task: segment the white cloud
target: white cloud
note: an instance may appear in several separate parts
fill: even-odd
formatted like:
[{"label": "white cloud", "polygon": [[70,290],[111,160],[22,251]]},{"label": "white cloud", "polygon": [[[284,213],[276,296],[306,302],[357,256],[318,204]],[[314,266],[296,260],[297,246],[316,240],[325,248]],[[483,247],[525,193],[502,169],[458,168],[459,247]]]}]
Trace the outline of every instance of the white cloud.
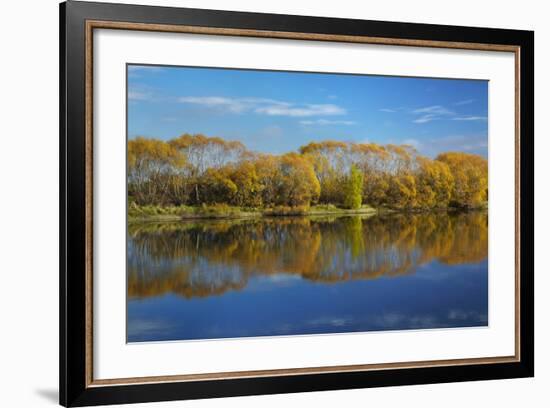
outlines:
[{"label": "white cloud", "polygon": [[430,122],[439,118],[439,116],[434,114],[426,114],[428,115],[424,115],[412,121],[415,123],[419,124],[426,123]]},{"label": "white cloud", "polygon": [[166,101],[167,97],[163,95],[157,88],[151,87],[147,85],[139,83],[131,83],[128,85],[127,96],[128,100],[135,102],[140,101],[157,102]]},{"label": "white cloud", "polygon": [[430,106],[413,110],[413,113],[418,114],[424,114],[443,115],[452,115],[455,113],[440,105],[432,105],[434,106]]},{"label": "white cloud", "polygon": [[[458,116],[457,113],[447,108],[440,105],[427,106],[429,107],[419,108],[411,111],[412,114],[419,115],[413,121],[413,123],[421,124],[430,122],[436,120],[470,121],[483,121],[487,120],[487,116],[467,115]],[[473,99],[458,102],[454,105],[462,105],[473,102]]]},{"label": "white cloud", "polygon": [[309,104],[300,106],[292,105],[280,105],[272,105],[260,107],[255,109],[255,113],[259,113],[274,116],[306,117],[313,116],[320,116],[341,115],[346,114],[346,110],[336,105],[330,104]]},{"label": "white cloud", "polygon": [[420,108],[412,110],[412,114],[421,115],[412,122],[414,123],[421,124],[430,122],[434,120],[439,120],[456,114],[454,112],[440,105],[431,106]]},{"label": "white cloud", "polygon": [[322,116],[343,115],[347,113],[345,109],[339,106],[332,104],[299,104],[265,98],[256,98],[252,97],[244,98],[230,98],[218,96],[187,96],[178,98],[179,103],[195,104],[211,108],[217,108],[225,110],[232,113],[242,113],[248,111],[252,111],[259,114],[274,116],[305,117],[316,116]]},{"label": "white cloud", "polygon": [[300,121],[300,124],[305,125],[322,125],[320,126],[329,125],[345,125],[349,126],[357,124],[358,123],[354,121],[340,120],[333,120],[319,119],[317,120],[304,120]]},{"label": "white cloud", "polygon": [[196,97],[191,96],[187,97],[181,97],[177,100],[181,103],[195,104],[211,108],[216,108],[216,107],[225,109],[233,113],[239,113],[243,112],[248,109],[249,105],[246,102],[235,99],[228,98],[215,96],[203,97]]},{"label": "white cloud", "polygon": [[451,120],[462,121],[482,121],[487,120],[487,117],[483,116],[465,116],[461,117],[456,117]]},{"label": "white cloud", "polygon": [[392,113],[394,113],[398,110],[386,108],[382,108],[378,110],[381,112]]}]

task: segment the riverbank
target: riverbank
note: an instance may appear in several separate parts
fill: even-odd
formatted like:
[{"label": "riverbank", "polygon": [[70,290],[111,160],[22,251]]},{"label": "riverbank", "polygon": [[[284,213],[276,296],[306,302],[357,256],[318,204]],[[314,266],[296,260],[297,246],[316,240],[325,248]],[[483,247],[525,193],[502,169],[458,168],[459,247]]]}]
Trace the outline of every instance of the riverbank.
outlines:
[{"label": "riverbank", "polygon": [[349,209],[341,208],[331,204],[318,205],[307,207],[303,206],[295,207],[280,206],[271,208],[254,208],[230,206],[223,204],[196,206],[139,206],[131,203],[128,208],[128,222],[155,222],[208,219],[238,219],[291,216],[317,216],[332,215],[336,216],[355,215],[370,215],[396,213],[416,213],[450,211],[487,211],[489,206],[485,203],[479,207],[467,209],[463,208],[411,209],[394,209],[385,207],[375,208],[364,204],[360,209]]},{"label": "riverbank", "polygon": [[131,203],[128,208],[128,220],[132,222],[155,221],[174,221],[196,219],[230,219],[287,216],[309,216],[332,215],[373,215],[382,212],[387,212],[392,211],[387,209],[378,209],[365,205],[358,209],[347,209],[339,208],[333,205],[320,205],[308,207],[291,207],[281,206],[265,209],[236,207],[221,204],[206,206],[170,206],[166,207],[156,206],[139,206]]}]

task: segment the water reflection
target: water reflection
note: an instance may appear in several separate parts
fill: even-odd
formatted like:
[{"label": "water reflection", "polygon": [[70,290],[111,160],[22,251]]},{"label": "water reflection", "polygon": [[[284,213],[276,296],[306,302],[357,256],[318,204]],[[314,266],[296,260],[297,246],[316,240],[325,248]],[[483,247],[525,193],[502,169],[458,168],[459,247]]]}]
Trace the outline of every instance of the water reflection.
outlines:
[{"label": "water reflection", "polygon": [[487,216],[483,213],[448,215],[396,215],[383,217],[295,218],[280,218],[240,221],[206,221],[198,222],[130,225],[128,252],[128,290],[130,297],[152,296],[172,292],[186,297],[219,295],[229,290],[243,289],[252,275],[295,274],[312,281],[333,282],[355,279],[373,279],[382,276],[395,276],[413,273],[418,265],[437,259],[445,265],[479,262],[487,257]]},{"label": "water reflection", "polygon": [[[377,216],[273,218],[251,220],[201,221],[156,224],[152,223],[130,224],[128,230],[128,332],[130,341],[224,337],[408,328],[472,326],[487,324],[487,260],[488,242],[487,213],[450,213]],[[372,301],[382,295],[393,296],[394,302],[377,311],[388,299],[373,306]],[[259,323],[249,310],[261,310],[272,318]],[[222,317],[228,310],[233,312],[229,325]],[[283,298],[286,303],[283,311],[278,301]],[[439,299],[447,291],[447,299]],[[430,293],[438,287],[439,294]],[[331,309],[324,311],[328,303]]]}]

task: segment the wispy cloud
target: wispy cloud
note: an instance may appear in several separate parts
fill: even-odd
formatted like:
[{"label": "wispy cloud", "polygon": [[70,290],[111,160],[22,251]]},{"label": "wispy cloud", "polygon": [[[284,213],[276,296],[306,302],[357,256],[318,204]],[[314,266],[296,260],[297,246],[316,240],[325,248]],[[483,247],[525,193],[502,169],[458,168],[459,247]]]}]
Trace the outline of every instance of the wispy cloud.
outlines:
[{"label": "wispy cloud", "polygon": [[439,118],[437,115],[431,114],[426,114],[428,115],[424,115],[414,120],[413,119],[413,123],[421,124],[430,122]]},{"label": "wispy cloud", "polygon": [[180,97],[177,101],[181,103],[194,104],[199,105],[211,108],[220,108],[225,109],[233,113],[239,113],[243,112],[249,108],[249,104],[242,100],[228,98],[215,96],[202,97],[189,96],[185,97]]},{"label": "wispy cloud", "polygon": [[472,99],[469,99],[465,100],[459,101],[455,103],[453,104],[457,106],[458,106],[470,104],[474,102],[476,100]]},{"label": "wispy cloud", "polygon": [[440,105],[432,105],[434,106],[430,106],[413,110],[413,113],[418,114],[425,114],[444,115],[451,115],[455,113],[446,108]]},{"label": "wispy cloud", "polygon": [[485,116],[462,116],[460,117],[456,117],[452,118],[452,120],[459,121],[482,121],[487,120],[487,117]]},{"label": "wispy cloud", "polygon": [[487,134],[483,132],[479,133],[451,135],[442,137],[437,137],[429,140],[423,145],[423,150],[426,154],[433,155],[443,151],[460,151],[469,152],[486,156],[487,154],[488,143]]},{"label": "wispy cloud", "polygon": [[336,105],[330,104],[309,104],[301,106],[290,104],[286,105],[275,105],[260,107],[254,110],[255,112],[274,116],[306,117],[313,116],[346,115],[346,110]]},{"label": "wispy cloud", "polygon": [[398,111],[395,109],[386,108],[382,108],[378,110],[381,112],[390,113],[394,113]]},{"label": "wispy cloud", "polygon": [[[441,120],[443,119],[457,121],[486,121],[488,117],[477,115],[459,115],[454,111],[440,105],[434,105],[426,107],[412,110],[411,113],[418,115],[412,122],[418,124],[427,123],[436,120]],[[455,105],[463,105],[475,101],[472,99],[455,103]]]},{"label": "wispy cloud", "polygon": [[412,110],[412,113],[420,116],[413,120],[413,123],[421,124],[426,123],[444,118],[452,116],[456,113],[440,105],[431,106],[420,108]]},{"label": "wispy cloud", "polygon": [[265,98],[256,98],[252,97],[244,98],[232,98],[217,96],[187,96],[178,98],[179,103],[195,104],[211,108],[216,108],[225,110],[231,113],[241,113],[251,111],[260,114],[272,116],[306,117],[319,116],[346,115],[347,111],[343,108],[334,104],[299,104],[291,102],[281,101]]},{"label": "wispy cloud", "polygon": [[169,99],[158,89],[142,83],[132,82],[128,84],[127,97],[130,102],[155,102],[168,101]]},{"label": "wispy cloud", "polygon": [[128,93],[128,100],[133,101],[141,101],[150,100],[152,96],[152,94],[148,92],[145,92],[133,90],[129,90]]},{"label": "wispy cloud", "polygon": [[164,71],[163,67],[156,66],[140,65],[129,65],[128,68],[128,76],[131,78],[138,78],[142,76],[142,73],[160,73]]},{"label": "wispy cloud", "polygon": [[311,126],[312,125],[318,125],[322,126],[329,125],[344,125],[348,126],[355,125],[358,123],[354,121],[340,120],[333,120],[319,119],[317,120],[303,120],[299,122],[300,124],[305,125]]}]

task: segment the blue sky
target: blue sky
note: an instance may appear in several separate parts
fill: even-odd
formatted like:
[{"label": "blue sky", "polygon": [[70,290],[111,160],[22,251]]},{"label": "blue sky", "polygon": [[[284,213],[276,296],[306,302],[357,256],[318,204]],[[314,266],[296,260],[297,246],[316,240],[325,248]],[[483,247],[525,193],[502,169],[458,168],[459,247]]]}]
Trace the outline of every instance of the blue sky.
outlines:
[{"label": "blue sky", "polygon": [[241,141],[251,150],[278,154],[295,150],[309,142],[329,139],[342,141],[411,144],[423,154],[432,157],[443,151],[462,151],[487,156],[488,115],[488,85],[487,81],[396,77],[222,69],[128,65],[128,137],[146,136],[167,140],[185,133],[198,133]]}]

